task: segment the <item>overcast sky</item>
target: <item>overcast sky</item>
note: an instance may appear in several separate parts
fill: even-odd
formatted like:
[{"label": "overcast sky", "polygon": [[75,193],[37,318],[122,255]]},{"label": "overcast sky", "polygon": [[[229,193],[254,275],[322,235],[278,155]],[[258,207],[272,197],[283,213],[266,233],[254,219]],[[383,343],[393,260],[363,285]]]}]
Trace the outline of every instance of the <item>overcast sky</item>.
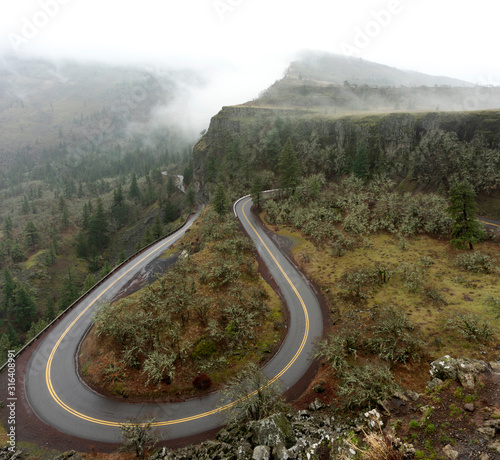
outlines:
[{"label": "overcast sky", "polygon": [[77,58],[115,63],[141,63],[160,66],[195,67],[201,70],[211,79],[214,91],[220,99],[219,106],[243,102],[257,96],[259,92],[281,77],[285,68],[298,50],[311,49],[351,55],[404,69],[415,70],[435,75],[444,75],[484,84],[500,84],[500,61],[497,48],[500,5],[493,0],[350,0],[92,0],[2,0],[0,20],[0,51],[56,57]]}]

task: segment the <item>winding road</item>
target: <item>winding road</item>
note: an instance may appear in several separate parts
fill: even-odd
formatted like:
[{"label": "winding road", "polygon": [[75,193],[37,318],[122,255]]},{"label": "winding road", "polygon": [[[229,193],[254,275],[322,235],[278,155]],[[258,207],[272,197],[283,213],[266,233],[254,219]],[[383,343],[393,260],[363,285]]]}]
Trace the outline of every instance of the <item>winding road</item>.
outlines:
[{"label": "winding road", "polygon": [[[89,389],[79,378],[76,359],[80,344],[91,324],[95,308],[100,304],[110,299],[140,270],[161,254],[184,235],[198,215],[199,211],[178,232],[159,242],[121,268],[77,305],[53,327],[33,353],[25,371],[25,387],[26,397],[33,411],[47,424],[66,434],[95,441],[110,442],[121,442],[119,426],[128,419],[154,417],[156,426],[160,427],[162,439],[169,440],[195,435],[225,425],[225,409],[231,405],[231,400],[222,404],[217,393],[179,403],[155,404],[126,403],[106,398]],[[284,296],[289,312],[288,333],[279,350],[263,369],[267,377],[273,380],[279,379],[284,390],[293,386],[306,374],[311,365],[314,345],[323,332],[323,317],[318,299],[308,283],[279,250],[258,224],[250,211],[252,203],[250,197],[244,197],[234,204],[234,211],[245,230],[253,241],[260,255]]]}]

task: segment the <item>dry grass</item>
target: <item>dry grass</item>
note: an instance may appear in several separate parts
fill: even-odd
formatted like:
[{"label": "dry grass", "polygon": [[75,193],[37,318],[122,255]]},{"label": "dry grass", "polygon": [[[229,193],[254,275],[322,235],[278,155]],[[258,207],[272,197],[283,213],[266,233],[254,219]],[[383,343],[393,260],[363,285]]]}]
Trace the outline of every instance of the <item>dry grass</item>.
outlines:
[{"label": "dry grass", "polygon": [[[425,271],[421,291],[411,294],[402,284],[401,275],[395,272],[387,284],[373,287],[367,299],[354,307],[368,312],[374,305],[393,304],[403,308],[409,318],[420,330],[427,344],[427,351],[431,358],[446,354],[476,358],[494,358],[499,342],[500,321],[485,303],[488,294],[500,297],[500,276],[498,271],[488,274],[480,274],[461,271],[454,263],[454,259],[463,252],[453,248],[447,241],[424,236],[408,239],[407,250],[403,250],[398,246],[399,238],[389,234],[373,234],[359,242],[356,249],[349,251],[342,257],[335,257],[329,248],[315,245],[298,231],[290,228],[280,228],[278,233],[293,240],[292,251],[297,262],[309,276],[321,286],[334,309],[338,309],[341,315],[352,309],[336,295],[340,289],[340,278],[346,271],[383,264],[396,271],[403,263],[419,265],[419,261],[424,257],[431,257],[433,262]],[[487,320],[495,332],[495,337],[488,347],[464,339],[458,332],[447,329],[446,321],[457,312],[472,312]],[[492,257],[494,265],[500,268],[500,251],[497,244],[490,242],[478,244],[476,249]],[[425,293],[426,286],[432,288],[442,297],[443,302],[432,301]]]}]

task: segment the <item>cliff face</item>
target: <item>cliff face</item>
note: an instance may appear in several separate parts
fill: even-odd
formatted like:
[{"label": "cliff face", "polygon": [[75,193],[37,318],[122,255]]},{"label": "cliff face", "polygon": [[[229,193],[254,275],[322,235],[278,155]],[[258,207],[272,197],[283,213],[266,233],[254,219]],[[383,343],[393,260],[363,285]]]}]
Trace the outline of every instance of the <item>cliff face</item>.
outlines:
[{"label": "cliff face", "polygon": [[450,172],[445,164],[454,162],[454,151],[473,146],[487,152],[493,168],[500,166],[500,111],[405,113],[370,115],[331,116],[314,111],[259,108],[238,106],[223,108],[211,121],[208,131],[194,148],[194,174],[197,191],[209,197],[213,186],[213,175],[207,174],[209,160],[216,160],[218,165],[223,165],[231,142],[237,141],[241,148],[242,155],[250,155],[249,165],[256,170],[265,169],[267,165],[258,159],[265,156],[266,139],[272,129],[280,129],[282,145],[286,142],[285,136],[290,137],[299,156],[307,167],[307,152],[314,149],[330,152],[325,158],[342,157],[342,168],[326,170],[326,159],[324,174],[329,176],[348,172],[362,142],[367,146],[370,172],[384,172],[404,178],[413,174],[416,158],[421,162],[427,162],[430,169],[440,167],[440,161],[444,169],[438,173],[446,177]]}]

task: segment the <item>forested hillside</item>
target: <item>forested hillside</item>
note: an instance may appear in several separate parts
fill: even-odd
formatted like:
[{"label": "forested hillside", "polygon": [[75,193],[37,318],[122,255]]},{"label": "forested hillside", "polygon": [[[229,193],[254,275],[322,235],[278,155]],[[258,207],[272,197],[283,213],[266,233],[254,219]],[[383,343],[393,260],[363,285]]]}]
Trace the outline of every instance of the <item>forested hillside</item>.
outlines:
[{"label": "forested hillside", "polygon": [[116,265],[140,248],[165,234],[191,210],[194,204],[194,195],[191,189],[186,197],[176,186],[177,175],[183,175],[187,190],[192,178],[191,152],[193,140],[173,125],[162,125],[155,117],[155,107],[170,103],[176,95],[175,73],[161,76],[139,69],[5,58],[1,61],[0,76],[0,200],[0,268],[1,272],[0,362],[5,358],[5,350],[19,347]]}]

